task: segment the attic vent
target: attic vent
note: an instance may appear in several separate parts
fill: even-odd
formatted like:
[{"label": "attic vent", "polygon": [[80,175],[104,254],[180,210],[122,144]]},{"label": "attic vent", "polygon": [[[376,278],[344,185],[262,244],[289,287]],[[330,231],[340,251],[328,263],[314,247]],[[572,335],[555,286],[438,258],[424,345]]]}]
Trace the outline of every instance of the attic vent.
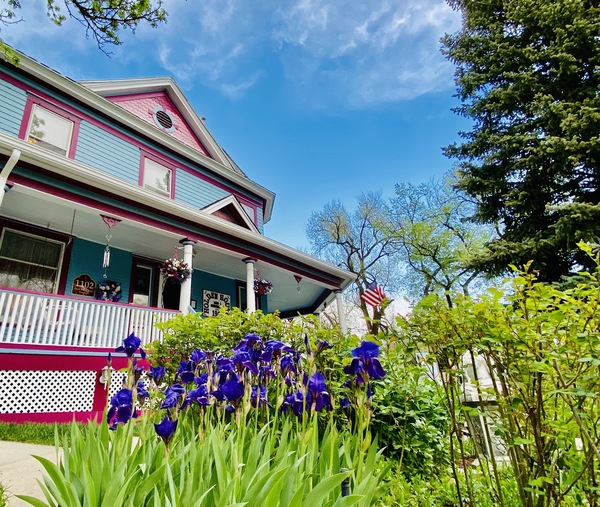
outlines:
[{"label": "attic vent", "polygon": [[153,118],[156,125],[160,128],[166,132],[172,132],[174,129],[174,122],[172,116],[166,111],[160,107],[156,107],[153,112]]}]

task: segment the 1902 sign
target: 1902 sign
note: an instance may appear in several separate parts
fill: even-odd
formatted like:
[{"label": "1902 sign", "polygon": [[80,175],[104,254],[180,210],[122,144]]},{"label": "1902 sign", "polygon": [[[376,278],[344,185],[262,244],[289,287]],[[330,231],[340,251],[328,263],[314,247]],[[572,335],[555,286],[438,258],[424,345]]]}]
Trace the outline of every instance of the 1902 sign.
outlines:
[{"label": "1902 sign", "polygon": [[204,290],[203,293],[203,301],[202,305],[203,315],[211,317],[217,316],[222,306],[226,307],[227,309],[231,309],[231,297],[229,294],[219,293],[214,291]]}]

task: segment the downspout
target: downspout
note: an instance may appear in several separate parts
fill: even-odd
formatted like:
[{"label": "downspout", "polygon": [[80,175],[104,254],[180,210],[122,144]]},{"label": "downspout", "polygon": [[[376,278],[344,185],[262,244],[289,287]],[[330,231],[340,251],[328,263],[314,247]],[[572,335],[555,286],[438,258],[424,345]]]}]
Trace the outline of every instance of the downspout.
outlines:
[{"label": "downspout", "polygon": [[11,172],[16,165],[21,155],[21,150],[13,149],[10,157],[0,172],[0,207],[1,207],[4,196],[6,192],[5,187],[9,176]]}]

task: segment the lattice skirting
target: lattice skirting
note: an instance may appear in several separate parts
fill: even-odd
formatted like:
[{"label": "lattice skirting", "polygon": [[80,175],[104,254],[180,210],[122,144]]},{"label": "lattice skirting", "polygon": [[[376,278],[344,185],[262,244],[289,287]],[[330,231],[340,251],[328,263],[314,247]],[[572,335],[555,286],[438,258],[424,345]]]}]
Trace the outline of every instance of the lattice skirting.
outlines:
[{"label": "lattice skirting", "polygon": [[92,410],[93,401],[96,384],[96,371],[0,371],[0,414],[63,412],[88,412]]}]

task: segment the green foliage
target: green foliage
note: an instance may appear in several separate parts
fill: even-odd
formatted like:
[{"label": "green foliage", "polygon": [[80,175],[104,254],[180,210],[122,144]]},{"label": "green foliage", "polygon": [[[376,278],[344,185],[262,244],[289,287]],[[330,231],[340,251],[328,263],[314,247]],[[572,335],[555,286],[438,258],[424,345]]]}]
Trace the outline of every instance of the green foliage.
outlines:
[{"label": "green foliage", "polygon": [[7,503],[8,499],[6,490],[2,484],[0,484],[0,507],[5,507]]},{"label": "green foliage", "polygon": [[0,440],[47,445],[53,445],[54,441],[55,429],[62,435],[70,432],[70,424],[55,424],[33,423],[14,423],[0,422]]},{"label": "green foliage", "polygon": [[593,265],[576,247],[577,240],[596,241],[600,234],[600,183],[598,175],[600,112],[600,43],[600,5],[586,0],[515,0],[508,2],[493,0],[478,2],[458,0],[450,2],[463,13],[464,21],[460,32],[445,37],[443,42],[446,55],[456,66],[456,80],[462,105],[456,109],[459,114],[473,120],[473,130],[462,133],[463,143],[446,148],[447,155],[458,160],[460,185],[477,203],[476,221],[498,225],[502,237],[491,242],[475,264],[492,273],[506,272],[510,263],[521,265],[533,259],[541,281],[556,281],[582,265],[593,271]]},{"label": "green foliage", "polygon": [[[67,505],[71,507],[108,505],[139,506],[170,505],[176,507],[241,505],[261,507],[278,506],[365,506],[374,504],[381,476],[387,470],[377,466],[379,458],[375,446],[366,449],[362,440],[352,435],[338,432],[332,423],[321,433],[315,418],[300,427],[288,421],[278,431],[267,425],[259,428],[252,425],[217,423],[200,436],[184,415],[168,450],[155,436],[150,417],[143,416],[138,426],[139,438],[134,438],[133,425],[120,426],[116,431],[109,431],[106,424],[82,429],[74,425],[69,444],[62,442],[65,459],[59,466],[38,457],[47,474],[42,487],[46,501],[20,496],[24,500],[35,506]],[[351,496],[341,498],[341,482],[350,479]]]},{"label": "green foliage", "polygon": [[[354,211],[348,212],[340,201],[336,201],[326,204],[322,211],[312,213],[306,228],[306,232],[313,254],[345,269],[356,275],[355,283],[360,297],[364,293],[369,283],[369,277],[375,277],[383,288],[393,288],[398,282],[399,243],[395,237],[387,233],[388,225],[392,219],[390,207],[380,194],[368,193],[358,197],[358,205]],[[356,303],[360,308],[367,326],[368,332],[375,335],[379,332],[380,323],[385,307],[375,307],[372,318],[368,312],[369,306],[358,297]]]},{"label": "green foliage", "polygon": [[[439,366],[450,407],[461,395],[465,368],[476,358],[480,376],[486,370],[494,372],[487,383],[480,381],[472,384],[477,391],[478,407],[467,411],[459,404],[451,414],[456,424],[476,413],[489,414],[485,400],[493,400],[497,405],[497,419],[493,429],[506,443],[522,506],[555,505],[581,505],[585,500],[596,506],[600,440],[597,429],[600,416],[597,395],[600,390],[600,310],[600,274],[596,272],[573,288],[562,290],[536,281],[533,274],[525,271],[514,278],[512,293],[495,290],[477,300],[467,298],[457,301],[453,309],[435,298],[424,299],[407,323],[405,332],[430,353],[430,360]],[[496,470],[489,469],[491,493],[501,505],[501,485]],[[468,494],[472,498],[474,493],[472,482]],[[492,458],[488,463],[493,467],[495,463]]]},{"label": "green foliage", "polygon": [[404,290],[416,301],[432,293],[444,294],[450,304],[455,293],[467,294],[474,289],[481,290],[483,283],[478,270],[469,266],[471,257],[481,251],[484,243],[493,237],[491,228],[473,224],[466,220],[474,211],[473,203],[467,200],[465,196],[453,188],[454,179],[453,175],[448,175],[441,181],[432,181],[418,185],[408,184],[396,185],[396,196],[391,201],[395,216],[388,233],[399,240],[404,261],[408,266],[403,284]]},{"label": "green foliage", "polygon": [[[122,43],[119,33],[124,30],[130,30],[134,32],[140,23],[144,22],[155,28],[159,23],[166,22],[167,14],[162,6],[163,0],[63,0],[66,16],[57,0],[46,0],[46,11],[48,16],[55,24],[60,25],[69,17],[75,19],[86,28],[86,36],[92,36],[96,41],[100,49],[104,51],[104,47],[108,45],[119,45]],[[21,7],[21,0],[4,0],[5,7],[0,8],[0,22],[6,26],[23,21],[18,16],[18,11]],[[16,64],[18,64],[18,58],[10,48],[0,41],[0,50]]]},{"label": "green foliage", "polygon": [[373,415],[371,421],[371,428],[379,443],[384,449],[384,454],[393,459],[405,477],[412,480],[418,476],[431,477],[444,471],[443,465],[448,464],[448,450],[447,442],[449,427],[449,418],[436,382],[429,377],[427,368],[417,357],[414,350],[401,343],[393,342],[382,350],[381,363],[387,373],[386,377],[376,384],[373,397]]},{"label": "green foliage", "polygon": [[316,316],[305,316],[283,321],[277,314],[264,314],[260,311],[249,314],[236,307],[230,310],[222,309],[217,317],[203,317],[200,313],[177,316],[168,322],[156,324],[164,333],[164,339],[160,342],[154,342],[148,348],[153,365],[166,365],[172,374],[183,360],[187,360],[194,349],[209,350],[222,353],[231,351],[246,334],[253,333],[259,335],[262,340],[280,340],[299,350],[305,350],[304,340],[305,334],[314,348],[317,339],[329,341],[335,349],[324,351],[319,358],[321,370],[326,378],[333,379],[333,372],[341,370],[341,355],[348,352],[348,345],[356,342],[351,338],[344,337],[338,328],[323,327]]}]

